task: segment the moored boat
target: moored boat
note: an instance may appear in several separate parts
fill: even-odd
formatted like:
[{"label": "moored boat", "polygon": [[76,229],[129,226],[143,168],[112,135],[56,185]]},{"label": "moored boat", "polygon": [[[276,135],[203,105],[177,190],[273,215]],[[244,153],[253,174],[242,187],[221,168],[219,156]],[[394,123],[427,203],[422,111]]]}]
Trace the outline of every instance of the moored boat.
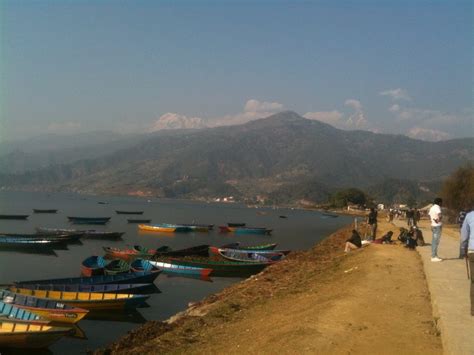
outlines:
[{"label": "moored boat", "polygon": [[71,328],[53,326],[41,324],[19,323],[8,321],[4,321],[0,320],[0,348],[32,348],[36,349],[45,348],[71,332]]},{"label": "moored boat", "polygon": [[50,290],[33,290],[14,287],[10,287],[9,290],[17,294],[26,295],[50,300],[54,300],[72,306],[89,310],[101,310],[135,308],[138,306],[143,304],[149,297],[149,295],[126,294],[118,293],[102,293],[80,292],[48,291]]},{"label": "moored boat", "polygon": [[135,215],[141,215],[145,212],[143,211],[131,211],[115,210],[116,214],[120,214]]},{"label": "moored boat", "polygon": [[230,227],[245,227],[246,225],[246,223],[236,222],[231,222],[227,223],[227,226]]},{"label": "moored boat", "polygon": [[172,250],[166,246],[161,247],[157,249],[150,249],[137,245],[130,249],[122,249],[111,247],[102,247],[108,257],[120,258],[126,260],[137,258],[149,258],[156,254],[157,250],[164,251]]},{"label": "moored boat", "polygon": [[67,216],[68,220],[73,224],[81,224],[100,225],[104,225],[110,221],[111,217],[83,217]]},{"label": "moored boat", "polygon": [[161,251],[157,250],[155,254],[156,257],[165,257],[198,256],[206,256],[210,255],[208,253],[209,245],[199,245],[197,246],[192,247],[176,250]]},{"label": "moored boat", "polygon": [[27,322],[35,323],[40,324],[46,324],[50,323],[50,321],[36,314],[24,309],[17,307],[13,304],[7,303],[0,301],[0,320],[5,320]]},{"label": "moored boat", "polygon": [[166,233],[183,232],[191,232],[192,230],[190,227],[186,226],[179,225],[173,224],[168,224],[163,223],[159,224],[155,224],[151,225],[145,224],[139,224],[138,227],[139,230],[153,232],[162,232]]},{"label": "moored boat", "polygon": [[[281,252],[273,251],[255,251],[234,249],[230,249],[210,248],[210,252],[216,255],[218,255],[224,258],[232,261],[253,262],[273,262],[282,260],[284,258],[285,254]],[[288,253],[290,251],[284,251]]]},{"label": "moored boat", "polygon": [[157,270],[157,268],[147,260],[141,259],[136,259],[132,261],[130,265],[130,270],[134,272],[147,271]]},{"label": "moored boat", "polygon": [[278,244],[276,243],[272,243],[257,245],[251,245],[253,246],[246,245],[242,245],[238,242],[234,243],[230,243],[222,246],[220,246],[220,248],[225,249],[225,248],[230,249],[235,249],[250,250],[254,251],[265,250],[274,250],[275,248]]},{"label": "moored boat", "polygon": [[165,273],[169,274],[188,275],[194,275],[199,276],[204,278],[209,277],[213,269],[207,268],[197,267],[175,264],[171,262],[155,261],[151,260],[150,263],[154,266],[161,270]]},{"label": "moored boat", "polygon": [[29,216],[30,215],[26,215],[12,214],[13,215],[7,214],[9,215],[4,214],[0,214],[0,219],[15,220],[26,220]]},{"label": "moored boat", "polygon": [[271,234],[272,230],[262,227],[235,227],[223,226],[219,226],[220,232],[227,233],[227,232],[231,232],[237,234],[263,234],[261,235],[267,234]]},{"label": "moored boat", "polygon": [[214,226],[213,224],[179,224],[178,226],[182,227],[189,228],[194,232],[208,232],[211,230],[213,230]]},{"label": "moored boat", "polygon": [[53,214],[57,213],[58,210],[56,209],[33,209],[33,212],[36,214],[42,214],[40,213],[47,214]]},{"label": "moored boat", "polygon": [[32,249],[53,248],[64,244],[64,240],[59,240],[37,239],[38,238],[33,239],[12,237],[5,236],[0,238],[0,249],[17,249],[19,248]]},{"label": "moored boat", "polygon": [[107,261],[101,256],[91,256],[82,261],[81,268],[81,274],[84,276],[89,276],[100,275],[104,274],[104,269],[107,264]]},{"label": "moored boat", "polygon": [[248,276],[259,272],[268,266],[273,264],[273,262],[242,262],[220,261],[213,261],[209,259],[187,259],[170,258],[162,260],[158,259],[157,261],[166,262],[179,265],[196,267],[201,268],[208,268],[213,269],[209,276]]},{"label": "moored boat", "polygon": [[127,219],[127,222],[131,224],[133,223],[142,224],[150,223],[151,221],[151,219]]},{"label": "moored boat", "polygon": [[107,275],[114,275],[131,272],[130,271],[130,264],[127,262],[121,259],[113,259],[106,264],[104,268],[104,273]]},{"label": "moored boat", "polygon": [[76,323],[86,316],[89,311],[85,309],[71,306],[55,300],[41,298],[19,294],[4,290],[0,290],[0,297],[4,302],[29,311],[51,321],[63,323]]},{"label": "moored boat", "polygon": [[89,277],[83,277],[61,278],[51,279],[33,280],[14,282],[15,286],[21,287],[25,284],[80,284],[85,285],[108,284],[151,283],[156,279],[161,272],[161,271],[146,272],[140,272],[123,274],[113,275],[101,275]]},{"label": "moored boat", "polygon": [[77,284],[19,284],[20,287],[32,290],[41,290],[75,292],[109,293],[120,293],[141,294],[148,293],[151,291],[156,291],[156,285],[149,283],[134,283],[132,284],[95,284],[91,285]]}]

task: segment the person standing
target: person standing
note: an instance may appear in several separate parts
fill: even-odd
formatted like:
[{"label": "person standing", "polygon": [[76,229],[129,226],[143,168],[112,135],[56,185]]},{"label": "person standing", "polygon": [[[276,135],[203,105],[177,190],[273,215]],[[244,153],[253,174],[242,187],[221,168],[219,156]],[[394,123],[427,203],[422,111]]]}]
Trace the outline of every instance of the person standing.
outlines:
[{"label": "person standing", "polygon": [[374,240],[376,239],[377,223],[377,211],[373,208],[371,208],[367,219],[367,223],[370,227],[371,233],[370,240]]},{"label": "person standing", "polygon": [[443,260],[438,257],[438,247],[440,242],[442,229],[442,214],[441,209],[442,203],[442,199],[438,197],[434,199],[433,206],[429,209],[429,214],[431,222],[432,237],[431,248],[432,246],[431,261],[434,262],[439,262]]},{"label": "person standing", "polygon": [[469,266],[470,272],[469,274],[471,282],[470,292],[471,300],[471,315],[474,316],[474,279],[472,274],[474,269],[474,211],[470,211],[472,212],[467,213],[464,220],[461,230],[460,256],[460,258],[468,258],[469,262]]}]

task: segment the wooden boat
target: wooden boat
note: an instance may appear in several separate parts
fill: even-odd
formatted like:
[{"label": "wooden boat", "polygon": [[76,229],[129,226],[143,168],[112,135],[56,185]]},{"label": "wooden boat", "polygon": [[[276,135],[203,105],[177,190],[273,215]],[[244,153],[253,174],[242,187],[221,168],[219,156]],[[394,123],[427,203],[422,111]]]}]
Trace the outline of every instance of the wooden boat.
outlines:
[{"label": "wooden boat", "polygon": [[47,214],[53,214],[57,213],[58,210],[56,209],[33,209],[33,212],[36,214],[42,214],[40,213]]},{"label": "wooden boat", "polygon": [[113,259],[105,265],[104,269],[104,273],[107,275],[115,275],[124,273],[128,273],[130,270],[130,264],[125,261],[121,259]]},{"label": "wooden boat", "polygon": [[212,253],[220,256],[224,258],[232,261],[253,262],[273,262],[282,260],[284,258],[285,254],[274,251],[255,251],[232,249],[225,249],[215,248],[218,250],[214,250],[213,248],[209,248],[212,249]]},{"label": "wooden boat", "polygon": [[100,225],[104,225],[110,221],[111,217],[79,217],[67,216],[68,220],[73,224],[81,224]]},{"label": "wooden boat", "polygon": [[51,248],[56,247],[59,245],[63,245],[65,241],[59,240],[37,239],[33,239],[10,237],[0,237],[0,249],[17,249],[19,248],[32,249]]},{"label": "wooden boat", "polygon": [[162,223],[160,224],[149,225],[147,224],[139,224],[138,227],[139,230],[153,232],[162,232],[166,233],[183,232],[191,232],[192,230],[190,227],[173,224],[168,224]]},{"label": "wooden boat", "polygon": [[273,264],[273,262],[242,262],[220,261],[213,261],[209,259],[187,259],[169,258],[164,260],[158,259],[157,261],[167,262],[172,264],[202,268],[208,268],[213,269],[209,276],[248,276],[259,272],[268,266]]},{"label": "wooden boat", "polygon": [[153,283],[161,272],[162,271],[155,271],[151,272],[142,272],[112,275],[101,275],[89,277],[58,278],[56,279],[31,280],[18,282],[14,282],[15,286],[22,287],[27,284],[76,284],[87,285],[110,284],[149,283]]},{"label": "wooden boat", "polygon": [[81,274],[84,276],[89,276],[100,275],[104,274],[104,269],[107,264],[107,261],[101,256],[91,256],[82,261],[81,268]]},{"label": "wooden boat", "polygon": [[15,306],[15,305],[7,303],[0,301],[0,320],[5,320],[27,322],[41,324],[46,324],[50,323],[50,321],[36,314],[24,309]]},{"label": "wooden boat", "polygon": [[275,254],[280,254],[287,255],[292,251],[288,250],[275,250],[253,249],[247,249],[241,248],[215,247],[211,247],[213,246],[209,247],[209,255],[219,256],[223,256],[220,253],[221,250],[235,251],[237,253],[256,253],[267,257],[271,256]]},{"label": "wooden boat", "polygon": [[54,228],[36,227],[37,234],[54,235],[58,235],[81,234],[85,234],[86,230],[70,229],[58,228]]},{"label": "wooden boat", "polygon": [[126,233],[122,232],[111,232],[95,230],[85,230],[84,233],[84,238],[97,239],[119,239]]},{"label": "wooden boat", "polygon": [[145,283],[140,284],[136,283],[131,284],[104,284],[94,285],[72,284],[19,284],[18,287],[34,290],[41,290],[75,292],[109,293],[118,293],[141,294],[148,293],[153,290],[156,290],[155,284]]},{"label": "wooden boat", "polygon": [[27,240],[40,240],[61,241],[66,243],[78,241],[82,236],[83,234],[79,233],[75,234],[57,234],[41,233],[36,233],[29,234],[11,233],[4,233],[0,234],[0,238],[19,238]]},{"label": "wooden boat", "polygon": [[219,248],[224,249],[239,249],[256,251],[263,250],[274,250],[275,248],[278,244],[276,243],[270,243],[266,244],[249,246],[247,245],[242,245],[238,242],[234,243],[231,243],[224,245]]},{"label": "wooden boat", "polygon": [[[138,245],[134,245],[132,249],[122,249],[111,247],[102,247],[108,257],[118,258],[128,260],[136,258],[149,258],[156,254],[157,249],[149,249]],[[168,247],[165,246],[158,249],[163,251],[172,250]]]},{"label": "wooden boat", "polygon": [[232,222],[226,224],[228,225],[226,226],[231,227],[245,227],[246,225],[246,223],[230,223]]},{"label": "wooden boat", "polygon": [[132,272],[136,272],[147,271],[157,270],[157,268],[147,260],[141,259],[136,259],[132,261],[130,265],[130,269]]},{"label": "wooden boat", "polygon": [[19,215],[15,214],[11,215],[7,215],[1,214],[0,217],[0,219],[17,220],[25,220],[30,216],[28,215]]},{"label": "wooden boat", "polygon": [[214,225],[212,224],[179,224],[178,226],[182,227],[186,227],[191,229],[191,231],[196,232],[208,232],[211,230],[213,230]]},{"label": "wooden boat", "polygon": [[230,232],[238,234],[271,234],[272,230],[271,229],[256,227],[235,227],[223,226],[219,226],[220,232]]},{"label": "wooden boat", "polygon": [[168,274],[191,275],[196,275],[204,278],[209,277],[213,269],[207,268],[195,267],[191,266],[187,266],[171,263],[173,262],[151,261],[149,262],[157,268]]},{"label": "wooden boat", "polygon": [[173,250],[161,252],[157,250],[156,254],[154,255],[157,257],[172,257],[193,256],[208,256],[209,245],[199,245],[197,246],[191,247],[178,250]]},{"label": "wooden boat", "polygon": [[41,298],[19,294],[4,290],[0,290],[0,297],[4,302],[29,311],[51,321],[65,323],[76,323],[86,316],[89,311],[85,309],[71,306],[55,300]]},{"label": "wooden boat", "polygon": [[149,295],[145,295],[110,293],[73,292],[54,291],[44,290],[33,290],[15,287],[10,287],[9,290],[17,294],[26,295],[51,300],[55,300],[64,304],[89,310],[107,310],[118,309],[135,308],[143,304],[149,297]]},{"label": "wooden boat", "polygon": [[127,219],[127,222],[131,224],[133,223],[142,224],[150,223],[151,221],[151,219]]},{"label": "wooden boat", "polygon": [[131,211],[115,210],[116,214],[120,214],[135,215],[141,215],[145,212],[143,211]]},{"label": "wooden boat", "polygon": [[53,326],[41,324],[18,323],[7,321],[0,321],[0,348],[29,348],[38,349],[47,347],[65,335],[70,334],[71,328]]}]

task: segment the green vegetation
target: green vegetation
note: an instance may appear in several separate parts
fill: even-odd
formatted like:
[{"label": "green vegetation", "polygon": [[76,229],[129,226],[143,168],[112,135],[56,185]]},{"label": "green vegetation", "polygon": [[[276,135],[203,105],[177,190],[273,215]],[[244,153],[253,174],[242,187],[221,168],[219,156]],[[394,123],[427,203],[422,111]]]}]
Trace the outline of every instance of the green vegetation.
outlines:
[{"label": "green vegetation", "polygon": [[444,205],[449,208],[457,212],[461,210],[474,208],[474,167],[472,164],[468,164],[457,169],[444,183],[442,189],[442,196]]}]

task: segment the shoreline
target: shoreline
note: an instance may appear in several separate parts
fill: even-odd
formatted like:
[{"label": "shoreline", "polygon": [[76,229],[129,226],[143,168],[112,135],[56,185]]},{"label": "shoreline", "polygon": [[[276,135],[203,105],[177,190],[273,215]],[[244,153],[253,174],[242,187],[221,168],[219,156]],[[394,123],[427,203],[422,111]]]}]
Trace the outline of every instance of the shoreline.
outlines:
[{"label": "shoreline", "polygon": [[[192,346],[196,343],[214,349],[217,345],[208,343],[205,333],[219,331],[228,324],[238,326],[242,321],[241,314],[245,313],[252,317],[252,309],[260,309],[263,313],[272,315],[273,303],[285,302],[295,297],[305,296],[320,287],[328,287],[331,293],[340,290],[339,282],[346,277],[344,269],[353,257],[365,259],[364,253],[380,252],[384,253],[393,249],[410,259],[420,276],[419,283],[426,283],[423,272],[419,270],[421,263],[409,251],[401,250],[399,246],[383,246],[375,245],[347,255],[342,252],[342,246],[353,228],[351,224],[340,228],[307,251],[293,252],[284,260],[267,268],[260,273],[226,288],[219,293],[210,295],[200,301],[189,305],[187,309],[163,321],[150,321],[130,332],[105,348],[95,350],[93,354],[127,353],[131,351],[143,353],[163,352],[184,353],[189,351],[199,353],[206,353]],[[438,353],[437,348],[441,347],[432,317],[430,302],[423,315],[425,323],[423,334],[436,338],[428,341],[434,344],[433,353]],[[311,307],[325,309],[323,304],[316,300]],[[381,228],[381,234],[387,225]],[[425,285],[426,292],[429,298],[429,293]],[[357,270],[358,266],[352,267]]]}]

